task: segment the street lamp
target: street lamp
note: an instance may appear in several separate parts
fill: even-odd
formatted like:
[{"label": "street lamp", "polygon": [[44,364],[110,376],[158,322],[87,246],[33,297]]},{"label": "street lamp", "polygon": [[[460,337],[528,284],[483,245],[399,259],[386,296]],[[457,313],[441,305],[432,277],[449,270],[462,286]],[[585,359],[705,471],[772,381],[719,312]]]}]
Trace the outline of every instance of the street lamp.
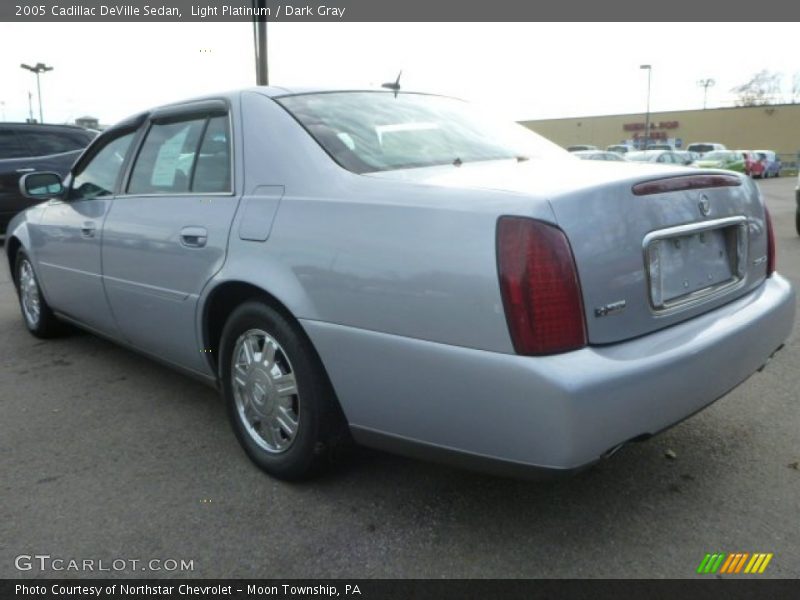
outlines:
[{"label": "street lamp", "polygon": [[45,64],[40,62],[33,67],[24,63],[19,66],[36,74],[40,118],[40,122],[43,122],[43,115],[40,82],[39,74],[54,70],[53,67],[46,66]]},{"label": "street lamp", "polygon": [[648,149],[647,148],[647,144],[649,139],[650,119],[650,101],[651,79],[651,73],[652,69],[650,64],[646,64],[644,65],[640,65],[640,69],[645,69],[648,73],[647,98],[646,111],[645,133],[644,150]]},{"label": "street lamp", "polygon": [[267,20],[266,22],[267,6],[267,0],[252,0],[252,4],[254,11],[253,24],[254,22],[254,38],[257,85],[269,85],[268,66]]},{"label": "street lamp", "polygon": [[704,88],[704,92],[703,109],[706,109],[707,96],[707,92],[709,87],[713,87],[715,84],[715,80],[711,78],[702,79],[697,82],[697,85]]}]

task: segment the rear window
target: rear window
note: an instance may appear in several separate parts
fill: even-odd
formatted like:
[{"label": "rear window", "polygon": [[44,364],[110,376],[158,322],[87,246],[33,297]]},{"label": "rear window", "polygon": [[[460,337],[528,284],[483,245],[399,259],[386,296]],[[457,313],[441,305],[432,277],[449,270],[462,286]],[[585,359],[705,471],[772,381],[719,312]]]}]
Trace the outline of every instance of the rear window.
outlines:
[{"label": "rear window", "polygon": [[522,126],[493,119],[463,102],[455,99],[418,94],[382,92],[339,92],[288,96],[275,99],[292,114],[337,163],[353,172],[362,173],[483,161],[570,156],[563,149]]},{"label": "rear window", "polygon": [[710,151],[714,150],[714,146],[709,144],[692,144],[687,147],[687,150],[700,153],[710,152]]}]

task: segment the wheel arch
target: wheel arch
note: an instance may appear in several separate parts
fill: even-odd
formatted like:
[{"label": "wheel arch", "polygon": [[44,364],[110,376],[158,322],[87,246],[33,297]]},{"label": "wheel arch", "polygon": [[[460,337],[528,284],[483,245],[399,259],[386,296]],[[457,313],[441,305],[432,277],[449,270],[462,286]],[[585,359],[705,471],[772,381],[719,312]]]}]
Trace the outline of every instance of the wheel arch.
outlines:
[{"label": "wheel arch", "polygon": [[231,313],[239,306],[247,301],[256,300],[263,302],[280,313],[298,328],[313,347],[311,340],[295,314],[281,299],[263,287],[243,280],[235,279],[218,283],[205,295],[200,314],[201,321],[200,330],[203,348],[208,350],[207,359],[214,374],[219,377],[218,351],[222,333],[226,322]]},{"label": "wheel arch", "polygon": [[17,256],[19,251],[22,247],[22,243],[17,236],[12,236],[6,240],[6,253],[10,275],[15,287],[17,287],[17,283],[16,268],[15,270]]}]

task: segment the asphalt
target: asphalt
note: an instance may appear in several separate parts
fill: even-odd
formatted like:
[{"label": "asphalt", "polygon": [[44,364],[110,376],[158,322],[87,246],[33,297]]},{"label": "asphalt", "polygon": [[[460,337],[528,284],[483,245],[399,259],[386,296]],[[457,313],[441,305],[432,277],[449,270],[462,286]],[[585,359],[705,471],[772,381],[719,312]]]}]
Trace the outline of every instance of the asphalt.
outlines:
[{"label": "asphalt", "polygon": [[[0,269],[0,577],[109,576],[282,577],[692,577],[706,552],[770,552],[775,555],[762,577],[800,577],[800,344],[795,330],[782,352],[766,368],[705,411],[647,442],[629,446],[589,471],[566,481],[532,482],[498,478],[402,458],[364,449],[318,480],[292,485],[273,480],[251,465],[234,440],[216,392],[133,353],[82,332],[54,341],[38,341],[25,331],[6,267]],[[800,239],[794,231],[794,177],[760,182],[776,225],[779,270],[800,286]],[[140,565],[117,572],[16,570],[15,556],[48,555],[54,558],[97,561],[166,559],[193,561],[193,571],[142,571]]]}]

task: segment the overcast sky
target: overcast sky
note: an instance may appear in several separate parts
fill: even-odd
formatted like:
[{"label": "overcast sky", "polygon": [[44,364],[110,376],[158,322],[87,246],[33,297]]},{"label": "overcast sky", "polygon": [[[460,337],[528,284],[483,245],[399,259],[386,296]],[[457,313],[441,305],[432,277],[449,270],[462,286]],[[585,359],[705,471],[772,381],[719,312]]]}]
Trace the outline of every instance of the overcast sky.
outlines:
[{"label": "overcast sky", "polygon": [[[439,24],[417,23],[269,23],[270,82],[276,85],[374,86],[393,79],[402,68],[404,87],[453,95],[498,108],[512,119],[545,118],[644,111],[648,75],[638,67],[646,62],[652,65],[652,111],[702,107],[702,89],[697,86],[698,79],[713,77],[717,84],[709,90],[709,107],[732,105],[730,89],[763,68],[783,72],[787,92],[793,74],[800,71],[797,26],[792,23],[719,23],[697,24],[667,23],[599,23]],[[6,120],[24,120],[28,115],[28,91],[33,92],[34,114],[38,116],[35,77],[18,64],[44,62],[56,70],[41,76],[45,122],[65,122],[88,113],[107,125],[147,107],[206,93],[255,84],[252,26],[246,23],[14,23],[0,23],[0,100]]]}]

